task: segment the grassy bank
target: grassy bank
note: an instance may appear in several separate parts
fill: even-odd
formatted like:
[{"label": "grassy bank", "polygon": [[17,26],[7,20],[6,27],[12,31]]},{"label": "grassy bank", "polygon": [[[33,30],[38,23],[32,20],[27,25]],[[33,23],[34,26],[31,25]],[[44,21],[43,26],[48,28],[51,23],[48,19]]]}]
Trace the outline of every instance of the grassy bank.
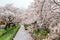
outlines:
[{"label": "grassy bank", "polygon": [[[0,32],[1,36],[5,31],[7,33],[5,34],[4,35],[0,37],[0,40],[12,40],[13,37],[20,27],[21,26],[17,24],[17,25],[14,26],[16,27],[8,28],[8,30],[1,29]],[[10,28],[10,32],[9,30]]]}]

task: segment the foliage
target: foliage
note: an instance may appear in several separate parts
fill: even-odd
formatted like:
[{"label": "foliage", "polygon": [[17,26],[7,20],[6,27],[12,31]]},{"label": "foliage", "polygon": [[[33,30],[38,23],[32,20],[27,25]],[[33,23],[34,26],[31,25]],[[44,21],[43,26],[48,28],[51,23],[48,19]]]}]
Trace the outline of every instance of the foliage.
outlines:
[{"label": "foliage", "polygon": [[7,23],[5,29],[6,30],[16,26],[14,23]]},{"label": "foliage", "polygon": [[28,25],[26,24],[24,24],[25,29],[27,29]]},{"label": "foliage", "polygon": [[41,40],[47,36],[47,34],[51,31],[49,29],[45,29],[41,28],[42,29],[37,29],[33,30],[32,35],[35,40]]}]

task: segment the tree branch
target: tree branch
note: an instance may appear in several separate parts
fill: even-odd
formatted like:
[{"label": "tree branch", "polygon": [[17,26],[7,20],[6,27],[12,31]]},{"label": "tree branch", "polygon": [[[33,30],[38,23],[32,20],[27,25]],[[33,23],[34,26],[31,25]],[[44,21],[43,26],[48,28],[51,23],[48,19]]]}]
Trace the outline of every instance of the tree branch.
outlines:
[{"label": "tree branch", "polygon": [[53,1],[56,5],[60,6],[60,4],[59,4],[54,0]]}]

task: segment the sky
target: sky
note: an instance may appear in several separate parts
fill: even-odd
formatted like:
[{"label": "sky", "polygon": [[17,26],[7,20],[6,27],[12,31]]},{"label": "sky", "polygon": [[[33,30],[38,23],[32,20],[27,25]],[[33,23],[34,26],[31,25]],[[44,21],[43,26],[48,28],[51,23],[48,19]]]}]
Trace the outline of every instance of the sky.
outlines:
[{"label": "sky", "polygon": [[28,4],[29,6],[32,1],[33,3],[33,0],[0,0],[0,6],[5,6],[7,4],[14,4],[12,5],[18,8],[28,8]]}]

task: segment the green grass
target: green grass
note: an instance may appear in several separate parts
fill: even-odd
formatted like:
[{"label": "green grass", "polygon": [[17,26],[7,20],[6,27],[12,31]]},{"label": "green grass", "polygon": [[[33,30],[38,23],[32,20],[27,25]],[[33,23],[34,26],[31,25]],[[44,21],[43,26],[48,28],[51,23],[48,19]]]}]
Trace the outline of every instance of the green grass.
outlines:
[{"label": "green grass", "polygon": [[3,29],[0,29],[0,35],[1,35],[7,31]]},{"label": "green grass", "polygon": [[49,29],[45,29],[41,28],[42,29],[34,29],[32,33],[31,33],[33,38],[36,40],[41,40],[45,38],[50,31]]},{"label": "green grass", "polygon": [[20,27],[18,26],[20,25],[16,25],[16,27],[11,28],[14,30],[11,30],[1,37],[0,36],[0,40],[12,40],[13,37]]}]

